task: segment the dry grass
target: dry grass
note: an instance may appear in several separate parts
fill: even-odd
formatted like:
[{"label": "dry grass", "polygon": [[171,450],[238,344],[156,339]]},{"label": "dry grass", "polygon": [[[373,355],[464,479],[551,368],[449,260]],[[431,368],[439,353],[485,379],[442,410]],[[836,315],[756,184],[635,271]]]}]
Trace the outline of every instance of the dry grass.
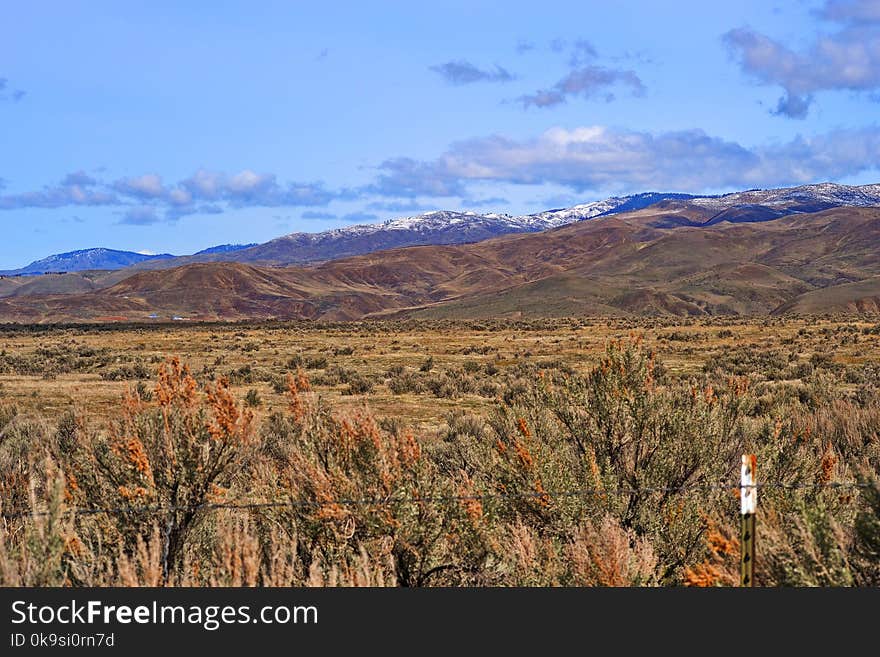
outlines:
[{"label": "dry grass", "polygon": [[[4,511],[39,510],[45,517],[6,519],[0,531],[0,582],[15,585],[611,585],[728,585],[736,582],[736,498],[726,490],[664,490],[735,481],[740,453],[757,452],[764,480],[798,485],[877,480],[880,461],[880,326],[829,319],[821,321],[725,320],[674,323],[650,320],[367,324],[7,329],[0,336],[0,502]],[[766,489],[762,494],[762,559],[757,581],[767,585],[880,584],[880,491],[869,489]],[[207,510],[204,503],[304,500],[312,504],[269,509]],[[133,506],[133,513],[72,516],[70,508]],[[556,492],[586,489],[591,495],[557,496]],[[383,500],[380,504],[347,504],[340,500]]]},{"label": "dry grass", "polygon": [[[406,322],[334,324],[233,325],[40,329],[0,328],[0,398],[13,403],[24,412],[54,416],[73,406],[92,417],[109,416],[132,380],[106,380],[121,368],[141,364],[152,379],[158,362],[176,354],[200,377],[229,376],[233,393],[242,400],[250,389],[256,390],[263,403],[254,410],[259,417],[285,406],[283,386],[274,385],[292,371],[291,358],[322,367],[306,368],[315,388],[336,406],[356,408],[366,400],[377,415],[401,418],[416,429],[436,429],[451,410],[463,410],[484,415],[494,404],[493,395],[464,392],[448,398],[427,392],[392,393],[388,373],[396,368],[414,374],[431,357],[435,374],[468,370],[481,383],[499,379],[486,374],[486,368],[497,369],[501,375],[520,365],[543,367],[560,363],[576,371],[586,371],[596,360],[609,340],[624,337],[635,329],[662,354],[666,370],[676,376],[698,375],[707,364],[739,354],[778,354],[792,364],[809,363],[815,354],[830,354],[826,366],[843,368],[876,365],[880,359],[880,333],[867,333],[877,324],[863,321],[751,320],[549,320],[529,322]],[[351,394],[351,383],[333,377],[334,367],[374,383],[371,394]],[[73,359],[68,365],[44,353],[69,354],[97,352],[97,357]],[[743,371],[767,375],[767,370],[743,360]],[[796,382],[802,373],[793,368],[781,374]],[[841,380],[840,385],[854,391],[858,384]],[[22,362],[33,371],[23,373]]]}]

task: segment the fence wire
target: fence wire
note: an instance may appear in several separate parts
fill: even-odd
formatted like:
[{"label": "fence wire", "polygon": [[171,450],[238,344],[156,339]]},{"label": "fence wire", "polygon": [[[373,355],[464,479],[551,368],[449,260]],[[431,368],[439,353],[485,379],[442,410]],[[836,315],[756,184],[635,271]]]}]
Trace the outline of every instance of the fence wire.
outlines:
[{"label": "fence wire", "polygon": [[[501,492],[463,495],[387,497],[296,500],[298,499],[263,502],[223,502],[176,506],[172,505],[74,508],[63,511],[61,515],[83,516],[104,514],[113,515],[185,512],[228,509],[233,510],[253,510],[295,508],[316,508],[333,505],[344,506],[373,506],[384,507],[400,504],[447,504],[467,502],[483,502],[504,500],[553,499],[593,496],[625,496],[664,493],[737,491],[743,488],[792,490],[853,489],[872,487],[871,483],[863,482],[792,483],[778,482],[759,482],[752,486],[743,486],[739,483],[731,484],[688,484],[671,487],[626,487],[608,488],[598,487],[556,491],[541,491]],[[34,518],[52,516],[53,511],[26,511],[0,512],[0,517],[8,520],[26,517]]]}]

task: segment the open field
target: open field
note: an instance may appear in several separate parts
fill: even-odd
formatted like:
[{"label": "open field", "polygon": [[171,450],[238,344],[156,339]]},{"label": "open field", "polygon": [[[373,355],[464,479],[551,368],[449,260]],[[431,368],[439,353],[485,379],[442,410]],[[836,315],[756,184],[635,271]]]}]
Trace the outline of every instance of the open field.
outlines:
[{"label": "open field", "polygon": [[18,585],[517,585],[730,585],[738,582],[737,485],[740,454],[757,453],[761,483],[761,561],[755,577],[764,585],[878,585],[880,572],[880,324],[843,317],[765,319],[549,319],[537,321],[401,321],[397,322],[44,326],[4,326],[0,338],[0,583]]},{"label": "open field", "polygon": [[200,379],[228,376],[233,393],[242,400],[254,389],[262,402],[254,408],[261,415],[285,406],[285,375],[304,369],[316,390],[335,406],[356,407],[366,404],[378,415],[398,417],[417,429],[436,429],[448,413],[456,409],[485,413],[492,407],[503,382],[552,368],[584,372],[596,364],[608,341],[639,334],[657,353],[670,375],[684,378],[701,376],[715,367],[740,375],[749,374],[772,385],[797,384],[817,370],[835,374],[840,389],[855,390],[865,368],[880,367],[880,323],[848,319],[668,319],[614,320],[574,319],[522,321],[420,321],[323,324],[291,323],[140,326],[6,327],[0,330],[0,398],[26,411],[52,417],[71,407],[95,419],[115,411],[124,392],[139,382],[152,388],[158,363],[178,355]]}]

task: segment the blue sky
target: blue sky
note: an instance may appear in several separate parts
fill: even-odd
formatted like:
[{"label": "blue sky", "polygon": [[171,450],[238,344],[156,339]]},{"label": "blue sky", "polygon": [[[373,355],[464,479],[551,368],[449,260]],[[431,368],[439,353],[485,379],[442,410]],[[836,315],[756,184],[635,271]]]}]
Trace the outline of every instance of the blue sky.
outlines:
[{"label": "blue sky", "polygon": [[292,231],[316,231],[440,208],[525,213],[639,191],[715,192],[830,180],[857,184],[880,181],[880,0],[693,2],[350,2],[33,2],[0,4],[0,269],[20,266],[50,253],[97,246],[140,251],[188,253],[219,243],[260,242]]}]

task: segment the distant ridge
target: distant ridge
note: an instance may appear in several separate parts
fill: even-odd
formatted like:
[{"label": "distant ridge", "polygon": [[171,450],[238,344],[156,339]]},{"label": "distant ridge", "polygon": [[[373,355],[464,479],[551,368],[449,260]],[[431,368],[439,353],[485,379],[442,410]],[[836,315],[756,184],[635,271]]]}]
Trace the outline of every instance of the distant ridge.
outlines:
[{"label": "distant ridge", "polygon": [[47,273],[60,273],[93,270],[110,270],[119,269],[150,260],[157,260],[175,258],[170,254],[164,254],[152,255],[126,251],[103,248],[89,248],[54,255],[35,261],[24,267],[14,270],[0,271],[0,275],[33,275]]},{"label": "distant ridge", "polygon": [[[391,219],[380,223],[350,226],[317,233],[293,233],[232,254],[228,258],[215,256],[213,260],[227,260],[252,264],[292,265],[326,261],[398,247],[471,243],[507,234],[537,232],[599,217],[640,210],[661,203],[696,206],[701,215],[690,223],[703,224],[766,221],[793,214],[815,212],[835,207],[863,207],[880,206],[880,185],[850,186],[831,183],[820,183],[795,187],[764,190],[756,189],[720,195],[697,195],[668,192],[647,192],[618,197],[525,215],[452,211],[432,211],[420,215]],[[193,261],[183,260],[150,263],[147,268],[163,268]]]},{"label": "distant ridge", "polygon": [[196,256],[209,254],[226,253],[230,253],[252,247],[257,245],[257,243],[251,243],[247,244],[227,244],[215,246],[199,251],[194,254]]},{"label": "distant ridge", "polygon": [[261,265],[286,265],[316,263],[400,247],[473,243],[503,235],[537,232],[601,216],[644,208],[661,201],[684,201],[695,197],[689,194],[650,192],[619,197],[526,215],[511,215],[506,213],[438,210],[417,215],[395,218],[373,224],[361,224],[314,233],[297,232],[279,237],[264,243],[231,252],[205,253],[179,257],[173,260],[147,262],[137,265],[137,269],[158,269],[200,262],[237,262]]},{"label": "distant ridge", "polygon": [[149,255],[106,249],[88,249],[44,258],[21,269],[0,274],[26,275],[94,270],[116,270],[121,275],[111,279],[118,282],[126,272],[171,268],[195,263],[218,262],[236,262],[261,266],[281,266],[313,264],[403,247],[452,245],[474,243],[505,235],[539,232],[583,221],[655,207],[664,208],[651,227],[664,228],[772,221],[789,215],[813,213],[837,207],[880,207],[880,185],[849,186],[832,183],[819,183],[788,188],[747,190],[718,195],[697,195],[667,192],[648,192],[617,197],[526,215],[439,210],[412,216],[394,218],[379,223],[354,225],[313,233],[298,232],[282,236],[261,244],[228,244],[211,247],[187,256]]},{"label": "distant ridge", "polygon": [[[747,197],[743,206],[707,207],[688,200],[665,200],[640,210],[609,214],[537,232],[510,234],[469,244],[431,245],[392,249],[302,266],[263,266],[226,262],[193,263],[166,270],[134,271],[130,269],[101,274],[54,276],[0,279],[0,322],[104,322],[110,317],[145,323],[172,316],[192,321],[288,319],[336,321],[406,317],[449,319],[596,316],[678,316],[810,314],[837,313],[877,317],[880,307],[880,207],[836,206],[816,212],[797,211],[773,198],[764,206]],[[755,214],[758,207],[773,209],[772,216]],[[793,201],[797,207],[805,206],[802,198]]]}]

